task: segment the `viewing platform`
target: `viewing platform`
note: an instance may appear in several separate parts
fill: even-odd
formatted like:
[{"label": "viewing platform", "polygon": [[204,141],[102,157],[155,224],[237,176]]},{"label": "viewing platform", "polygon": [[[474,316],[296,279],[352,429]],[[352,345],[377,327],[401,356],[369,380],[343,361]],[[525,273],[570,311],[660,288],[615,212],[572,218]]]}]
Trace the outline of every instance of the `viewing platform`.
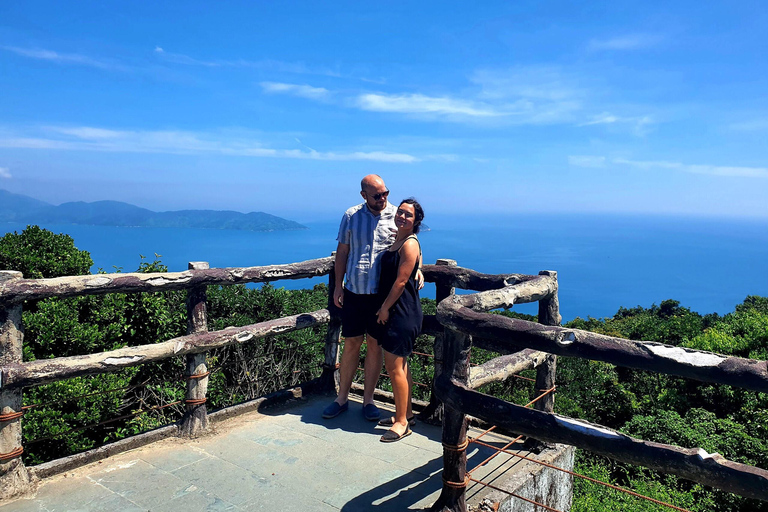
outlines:
[{"label": "viewing platform", "polygon": [[[359,401],[340,417],[322,421],[321,412],[338,388],[341,320],[338,309],[329,301],[328,307],[216,330],[208,329],[207,287],[329,276],[328,297],[333,297],[333,257],[263,267],[211,268],[204,262],[191,262],[187,272],[117,273],[26,280],[19,271],[0,272],[0,511],[107,510],[432,510],[436,512],[509,511],[570,510],[574,475],[676,510],[684,509],[572,472],[574,447],[744,496],[768,502],[768,471],[696,449],[642,440],[601,425],[554,413],[557,356],[573,357],[768,393],[768,362],[656,343],[632,340],[560,326],[557,272],[543,269],[537,275],[484,274],[443,259],[422,268],[426,282],[435,282],[436,314],[425,315],[421,330],[431,341],[431,353],[413,353],[430,360],[427,382],[417,383],[429,390],[424,415],[429,424],[418,422],[412,435],[392,445],[378,442],[384,429],[362,419]],[[144,407],[132,414],[102,421],[89,427],[176,405],[184,406],[182,418],[168,425],[27,468],[24,459],[23,415],[38,404],[24,405],[24,390],[77,377],[96,376],[183,357],[184,399]],[[186,290],[187,334],[159,341],[86,354],[24,361],[22,315],[25,304],[52,297],[162,292]],[[286,344],[284,354],[291,355],[311,343],[320,370],[317,376],[252,400],[208,412],[209,352],[259,342],[304,329],[317,329],[315,338]],[[514,403],[479,390],[515,377],[531,387]],[[538,302],[537,322],[492,313],[529,302]],[[495,355],[472,364],[473,346]],[[179,379],[167,370],[161,376],[164,383]],[[379,389],[377,397],[387,402],[387,392]],[[478,432],[474,424],[494,425]],[[535,369],[535,378],[518,374]],[[456,295],[456,288],[475,292]],[[499,432],[515,432],[514,440]],[[538,454],[522,452],[527,445]],[[282,372],[302,370],[286,366]]]},{"label": "viewing platform", "polygon": [[[169,511],[180,512],[213,511],[298,510],[307,512],[423,510],[436,501],[442,487],[442,462],[441,427],[418,422],[413,428],[413,434],[396,443],[383,444],[378,439],[386,429],[363,419],[358,398],[353,396],[349,411],[331,420],[322,419],[321,414],[330,397],[312,396],[229,419],[216,424],[212,432],[193,440],[170,438],[126,452],[43,481],[34,497],[16,499],[0,506],[0,512],[63,511]],[[503,453],[476,469],[496,451],[473,444],[467,452],[468,466],[475,477],[501,487],[516,482],[515,476],[539,470],[535,464]],[[467,502],[470,507],[477,505],[491,490],[473,482],[467,489]],[[484,442],[501,448],[511,440],[491,431],[482,437]],[[385,415],[391,404],[378,403]],[[477,438],[482,432],[471,428],[469,435]],[[527,451],[515,450],[523,456]]]}]

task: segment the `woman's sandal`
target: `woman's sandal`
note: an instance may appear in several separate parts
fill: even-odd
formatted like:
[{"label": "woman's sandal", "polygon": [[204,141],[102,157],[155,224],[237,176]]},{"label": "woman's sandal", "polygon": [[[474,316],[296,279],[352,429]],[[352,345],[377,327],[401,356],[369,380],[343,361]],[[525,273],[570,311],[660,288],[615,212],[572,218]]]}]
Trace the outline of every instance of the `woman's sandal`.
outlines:
[{"label": "woman's sandal", "polygon": [[[394,417],[390,416],[390,417],[382,419],[378,422],[379,427],[380,426],[385,426],[390,427],[394,425]],[[415,415],[408,418],[408,425],[411,427],[415,425],[416,424],[416,420]]]},{"label": "woman's sandal", "polygon": [[393,431],[394,430],[389,430],[381,436],[380,441],[385,443],[389,443],[398,441],[405,437],[409,436],[412,432],[412,429],[407,429],[403,434],[399,434]]}]

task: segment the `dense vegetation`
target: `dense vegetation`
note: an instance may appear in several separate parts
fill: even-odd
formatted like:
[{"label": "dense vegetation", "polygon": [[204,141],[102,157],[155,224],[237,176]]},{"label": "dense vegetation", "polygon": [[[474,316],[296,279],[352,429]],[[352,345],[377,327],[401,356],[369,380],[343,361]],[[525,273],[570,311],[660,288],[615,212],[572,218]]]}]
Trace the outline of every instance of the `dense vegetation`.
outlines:
[{"label": "dense vegetation", "polygon": [[[588,361],[560,357],[558,361],[556,412],[612,427],[635,437],[687,447],[699,447],[737,461],[768,469],[768,395]],[[25,404],[46,404],[29,410],[24,420],[25,458],[30,464],[80,451],[179,419],[183,406],[152,409],[184,398],[183,381],[169,376],[182,377],[182,360],[172,360],[162,364],[145,365],[114,374],[65,381],[24,391]],[[183,292],[49,299],[24,306],[25,360],[87,353],[165,340],[185,333],[186,317]],[[612,318],[572,320],[567,326],[638,340],[642,339],[756,359],[768,359],[768,297],[749,296],[728,315],[699,315],[671,299],[649,308],[621,308]],[[210,408],[219,408],[304,381],[319,375],[324,328],[301,331],[210,353]],[[709,489],[680,479],[577,451],[576,471],[696,511],[768,511],[768,504]],[[328,300],[324,284],[310,290],[288,291],[267,285],[259,289],[240,286],[208,288],[209,328],[213,330],[323,308]],[[52,234],[33,225],[21,234],[9,234],[0,239],[0,267],[22,270],[26,276],[45,277],[87,273],[92,261],[87,252],[78,250],[69,236]],[[624,511],[663,510],[657,506],[577,478],[573,511]],[[488,386],[482,390],[523,404],[531,398],[531,383],[514,379]],[[416,381],[428,383],[433,370],[431,359],[415,355],[411,363]],[[153,272],[167,270],[158,259],[139,262],[138,271]],[[423,335],[417,342],[417,351],[431,352],[432,339]],[[494,355],[473,349],[473,362],[481,362]],[[434,312],[435,301],[424,299],[425,313]],[[426,400],[429,391],[417,386],[414,394]],[[116,392],[71,400],[76,397],[110,390]],[[122,420],[81,429],[120,416]],[[525,315],[501,313],[531,319]]]}]

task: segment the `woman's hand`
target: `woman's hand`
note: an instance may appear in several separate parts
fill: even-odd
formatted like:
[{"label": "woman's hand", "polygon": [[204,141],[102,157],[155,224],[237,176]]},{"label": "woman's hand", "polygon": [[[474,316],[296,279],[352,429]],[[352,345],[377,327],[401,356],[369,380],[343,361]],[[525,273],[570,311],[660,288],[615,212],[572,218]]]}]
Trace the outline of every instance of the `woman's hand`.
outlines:
[{"label": "woman's hand", "polygon": [[388,320],[389,318],[389,311],[388,309],[380,308],[377,312],[377,323],[384,325]]}]

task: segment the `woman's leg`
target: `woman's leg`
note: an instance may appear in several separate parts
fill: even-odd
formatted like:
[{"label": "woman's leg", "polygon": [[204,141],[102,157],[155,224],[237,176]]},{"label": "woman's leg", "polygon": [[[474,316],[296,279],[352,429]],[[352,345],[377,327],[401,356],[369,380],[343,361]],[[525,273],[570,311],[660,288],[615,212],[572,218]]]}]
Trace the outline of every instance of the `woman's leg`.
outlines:
[{"label": "woman's leg", "polygon": [[409,384],[407,374],[407,358],[395,355],[384,350],[385,365],[392,385],[395,402],[395,421],[390,430],[402,435],[408,428],[408,424],[407,413],[409,406],[410,399],[409,394]]},{"label": "woman's leg", "polygon": [[407,358],[403,358],[405,359],[407,378],[408,387],[407,396],[407,418],[412,418],[414,415],[412,408],[412,398],[413,380],[411,372],[410,367],[407,363]]}]

